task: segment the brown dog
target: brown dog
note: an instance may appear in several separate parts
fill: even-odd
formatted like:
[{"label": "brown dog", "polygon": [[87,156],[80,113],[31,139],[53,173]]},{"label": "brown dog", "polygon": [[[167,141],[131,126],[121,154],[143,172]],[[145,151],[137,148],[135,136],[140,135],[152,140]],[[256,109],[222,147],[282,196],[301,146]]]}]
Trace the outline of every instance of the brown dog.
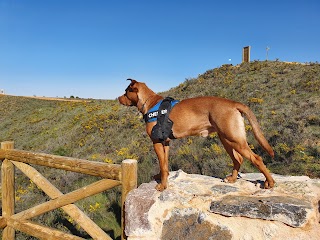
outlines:
[{"label": "brown dog", "polygon": [[[232,159],[234,165],[232,175],[227,177],[226,181],[232,183],[236,181],[239,169],[243,161],[243,157],[248,159],[266,176],[265,188],[272,188],[275,182],[263,162],[262,158],[253,152],[248,145],[246,138],[245,126],[242,114],[246,116],[252,126],[254,135],[259,143],[268,153],[272,157],[274,157],[274,153],[261,131],[256,118],[252,111],[246,105],[226,99],[217,97],[197,97],[183,100],[174,106],[171,111],[169,117],[173,122],[172,133],[175,138],[182,138],[187,136],[198,135],[204,137],[213,132],[217,132],[219,137],[227,152]],[[126,106],[136,106],[142,114],[146,114],[150,108],[151,108],[164,98],[156,94],[143,83],[130,79],[131,83],[127,88],[124,95],[120,96],[118,99],[120,103]],[[157,185],[156,189],[162,191],[167,188],[169,171],[168,169],[169,143],[169,138],[164,142],[153,140],[153,145],[159,161],[161,182]],[[152,128],[155,126],[156,122],[151,122],[146,124],[146,128],[147,134],[151,137]]]}]

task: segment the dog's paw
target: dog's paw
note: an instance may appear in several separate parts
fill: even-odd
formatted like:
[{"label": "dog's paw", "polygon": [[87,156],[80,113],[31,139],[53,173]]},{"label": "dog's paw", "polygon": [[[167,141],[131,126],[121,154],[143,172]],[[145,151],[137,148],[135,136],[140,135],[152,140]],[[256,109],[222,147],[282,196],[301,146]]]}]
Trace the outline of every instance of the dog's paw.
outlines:
[{"label": "dog's paw", "polygon": [[270,189],[274,187],[275,183],[274,179],[272,182],[268,182],[267,179],[264,184],[264,188],[266,189]]},{"label": "dog's paw", "polygon": [[237,180],[231,177],[233,176],[227,176],[224,180],[224,182],[229,183],[235,183],[236,181]]},{"label": "dog's paw", "polygon": [[165,190],[167,187],[168,186],[164,186],[162,183],[158,183],[160,184],[157,184],[155,188],[156,188],[156,190],[161,192]]}]

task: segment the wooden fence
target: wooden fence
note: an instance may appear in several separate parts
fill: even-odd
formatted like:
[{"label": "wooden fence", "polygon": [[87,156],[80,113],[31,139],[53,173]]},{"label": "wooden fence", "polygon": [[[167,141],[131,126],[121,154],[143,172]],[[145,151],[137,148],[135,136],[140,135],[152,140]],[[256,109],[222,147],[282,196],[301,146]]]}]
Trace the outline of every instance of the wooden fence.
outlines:
[{"label": "wooden fence", "polygon": [[[91,196],[119,185],[123,186],[121,199],[122,209],[122,217],[121,221],[122,233],[122,239],[126,239],[124,232],[124,202],[129,191],[137,187],[137,160],[124,160],[121,165],[117,164],[110,164],[85,160],[39,153],[35,153],[18,150],[14,150],[14,142],[1,142],[0,159],[2,161],[1,172],[2,198],[2,216],[0,216],[0,226],[3,230],[2,239],[9,240],[15,239],[15,230],[23,232],[40,239],[78,240],[83,238],[62,232],[56,229],[50,228],[33,222],[28,219],[30,219],[55,209],[61,208],[94,239],[103,240],[113,239],[107,234],[73,203],[84,198]],[[62,193],[34,168],[28,164],[33,164],[96,176],[103,178],[103,179],[66,194]],[[15,166],[19,169],[28,177],[51,198],[51,200],[15,214]]]}]

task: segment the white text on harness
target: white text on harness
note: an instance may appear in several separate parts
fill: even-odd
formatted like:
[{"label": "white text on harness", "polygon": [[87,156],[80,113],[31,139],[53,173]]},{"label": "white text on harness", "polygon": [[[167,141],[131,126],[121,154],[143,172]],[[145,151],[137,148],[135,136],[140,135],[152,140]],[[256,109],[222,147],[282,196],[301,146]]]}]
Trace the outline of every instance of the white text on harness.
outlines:
[{"label": "white text on harness", "polygon": [[[148,118],[153,118],[158,116],[158,111],[154,111],[156,112],[152,112],[148,114]],[[165,110],[161,110],[161,114],[166,114],[167,113],[167,109],[163,109]]]}]

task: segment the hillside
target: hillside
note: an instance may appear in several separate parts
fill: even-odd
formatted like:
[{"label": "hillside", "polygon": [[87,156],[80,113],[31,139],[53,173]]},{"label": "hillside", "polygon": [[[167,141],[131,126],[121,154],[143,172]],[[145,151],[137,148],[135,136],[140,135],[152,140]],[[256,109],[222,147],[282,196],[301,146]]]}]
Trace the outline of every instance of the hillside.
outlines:
[{"label": "hillside", "polygon": [[[163,96],[170,96],[180,99],[196,96],[213,95],[229,98],[249,105],[257,117],[265,134],[276,154],[274,160],[267,156],[252,137],[250,125],[246,126],[249,142],[256,152],[262,155],[266,164],[272,172],[285,175],[304,175],[320,178],[320,65],[314,63],[306,65],[277,62],[262,62],[256,61],[235,66],[227,65],[207,71],[196,78],[188,79],[178,86],[162,93]],[[158,164],[150,142],[144,131],[144,122],[136,109],[123,107],[116,100],[96,100],[79,102],[55,101],[0,95],[0,141],[13,140],[17,149],[61,155],[100,161],[118,163],[127,158],[136,158],[139,162],[139,183],[148,182],[158,170]],[[173,141],[171,151],[170,170],[181,169],[188,173],[199,173],[211,176],[222,177],[231,172],[232,162],[226,154],[216,135],[212,134],[206,139],[194,137]],[[99,225],[105,226],[107,222],[112,222],[113,228],[103,227],[108,231],[114,231],[114,237],[119,236],[119,210],[117,206],[119,199],[118,192],[114,191],[109,194],[102,194],[93,199],[78,204],[95,218]],[[80,186],[82,182],[91,181],[79,175],[45,169],[41,171],[62,190],[67,190],[71,186]],[[18,195],[22,209],[28,205],[32,196],[29,189],[30,181],[25,181],[19,176],[23,191]],[[67,218],[63,213],[58,212],[49,217],[40,218],[39,221],[63,227]],[[240,171],[247,172],[257,171],[247,160]],[[40,201],[42,196],[40,192],[35,199]]]},{"label": "hillside", "polygon": [[[276,155],[273,161],[266,154],[262,154],[266,162],[272,171],[281,174],[287,174],[296,175],[303,174],[313,177],[320,177],[320,164],[319,166],[320,152],[320,64],[314,64],[305,65],[279,62],[262,62],[257,61],[249,63],[244,63],[238,66],[224,65],[221,67],[208,71],[194,79],[190,79],[165,93],[177,98],[183,98],[202,95],[214,95],[228,98],[248,104],[256,115],[268,140],[275,151]],[[262,151],[253,139],[252,134],[248,134],[250,142],[258,153]],[[248,133],[252,129],[247,126]]]}]

